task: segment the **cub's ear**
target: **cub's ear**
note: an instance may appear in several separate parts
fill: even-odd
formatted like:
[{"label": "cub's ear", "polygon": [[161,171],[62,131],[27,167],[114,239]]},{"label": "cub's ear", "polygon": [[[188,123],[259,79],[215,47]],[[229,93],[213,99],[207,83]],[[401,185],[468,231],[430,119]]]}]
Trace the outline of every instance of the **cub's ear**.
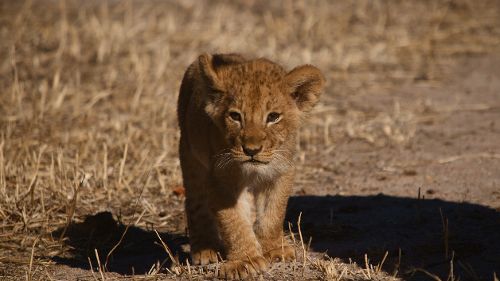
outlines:
[{"label": "cub's ear", "polygon": [[284,79],[286,90],[291,94],[300,110],[304,112],[310,111],[318,101],[325,84],[325,78],[319,69],[311,65],[304,65],[295,68],[287,74]]},{"label": "cub's ear", "polygon": [[214,67],[212,55],[205,53],[201,55],[200,55],[198,59],[199,67],[201,75],[207,84],[212,90],[217,91],[222,91],[222,84],[220,78],[218,77]]}]

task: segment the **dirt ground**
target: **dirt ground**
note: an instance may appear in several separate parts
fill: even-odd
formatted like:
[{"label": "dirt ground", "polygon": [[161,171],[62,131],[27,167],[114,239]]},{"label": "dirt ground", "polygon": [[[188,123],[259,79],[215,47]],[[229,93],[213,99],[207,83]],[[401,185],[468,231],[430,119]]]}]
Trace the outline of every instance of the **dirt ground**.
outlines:
[{"label": "dirt ground", "polygon": [[[462,60],[446,72],[446,78],[439,84],[418,82],[385,91],[375,91],[342,100],[353,107],[376,112],[391,112],[396,102],[402,111],[407,110],[417,112],[415,134],[411,142],[402,147],[386,146],[377,148],[363,140],[339,140],[329,152],[330,158],[319,152],[305,161],[314,165],[305,168],[307,176],[301,177],[298,194],[290,200],[291,218],[302,210],[304,219],[304,230],[313,237],[312,248],[316,251],[326,251],[330,256],[355,259],[361,263],[365,253],[376,259],[383,257],[385,250],[389,252],[389,263],[424,269],[445,276],[450,267],[449,260],[452,255],[456,263],[456,274],[466,280],[491,280],[494,272],[500,271],[500,191],[500,56],[487,56]],[[419,279],[417,275],[404,276],[409,280]]]},{"label": "dirt ground", "polygon": [[324,72],[328,82],[322,100],[302,129],[296,160],[298,164],[294,195],[290,198],[284,227],[297,250],[298,261],[276,264],[257,280],[491,280],[500,274],[500,50],[500,2],[496,1],[289,1],[182,1],[5,1],[0,3],[0,280],[212,280],[218,266],[194,267],[187,264],[189,250],[183,209],[184,199],[177,155],[178,133],[175,116],[175,100],[184,69],[201,52],[241,52],[251,56],[264,56],[290,67],[307,62],[316,65]]}]

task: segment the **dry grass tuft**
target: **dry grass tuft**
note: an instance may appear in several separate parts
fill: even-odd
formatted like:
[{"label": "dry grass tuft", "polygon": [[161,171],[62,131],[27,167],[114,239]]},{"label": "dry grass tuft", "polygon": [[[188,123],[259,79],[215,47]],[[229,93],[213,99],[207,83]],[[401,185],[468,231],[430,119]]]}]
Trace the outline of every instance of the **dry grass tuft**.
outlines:
[{"label": "dry grass tuft", "polygon": [[360,267],[354,263],[345,263],[338,259],[333,259],[327,256],[326,259],[316,259],[312,261],[312,266],[322,272],[324,280],[334,281],[351,280],[400,280],[389,276],[385,273],[381,272],[375,265],[375,267],[367,263],[365,268]]},{"label": "dry grass tuft", "polygon": [[[201,52],[240,52],[276,60],[290,67],[304,63],[313,63],[325,71],[329,83],[323,103],[301,135],[303,153],[312,153],[315,146],[330,145],[338,137],[360,138],[376,144],[403,143],[410,141],[415,131],[412,113],[403,111],[396,104],[393,112],[369,114],[348,107],[343,114],[335,101],[336,97],[363,91],[372,87],[386,87],[419,79],[439,79],[439,65],[454,57],[498,50],[500,32],[499,9],[492,1],[423,1],[413,2],[355,1],[290,1],[269,3],[265,1],[182,1],[178,3],[159,1],[27,1],[3,1],[0,6],[0,263],[29,265],[28,280],[35,266],[48,266],[52,257],[64,255],[68,250],[64,235],[55,238],[50,234],[75,222],[81,222],[86,215],[106,210],[116,214],[122,223],[134,224],[139,213],[142,219],[136,224],[143,228],[153,225],[158,229],[180,233],[184,231],[182,197],[172,194],[172,189],[181,184],[177,153],[178,136],[175,113],[177,92],[184,69]],[[317,266],[329,276],[340,279],[344,270],[339,263],[318,261]],[[144,186],[138,211],[131,207]],[[99,270],[101,280],[107,274]]]}]

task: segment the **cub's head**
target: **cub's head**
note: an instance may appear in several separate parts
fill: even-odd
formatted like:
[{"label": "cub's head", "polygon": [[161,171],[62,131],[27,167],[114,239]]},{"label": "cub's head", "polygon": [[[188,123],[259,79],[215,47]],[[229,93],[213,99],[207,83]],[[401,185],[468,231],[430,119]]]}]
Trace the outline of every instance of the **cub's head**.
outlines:
[{"label": "cub's head", "polygon": [[205,111],[218,127],[220,136],[224,141],[223,145],[214,157],[215,168],[222,169],[229,165],[240,165],[246,172],[255,172],[282,169],[290,166],[297,132],[304,113],[310,111],[317,102],[324,86],[325,80],[319,69],[310,65],[299,66],[288,72],[278,65],[265,59],[252,60],[248,61],[238,55],[210,55],[204,54],[199,57],[199,68],[207,90]]}]

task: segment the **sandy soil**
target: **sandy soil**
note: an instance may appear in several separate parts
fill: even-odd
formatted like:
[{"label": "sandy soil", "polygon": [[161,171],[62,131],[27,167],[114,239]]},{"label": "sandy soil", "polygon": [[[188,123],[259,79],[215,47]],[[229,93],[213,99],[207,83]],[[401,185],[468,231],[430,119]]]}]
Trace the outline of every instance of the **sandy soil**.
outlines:
[{"label": "sandy soil", "polygon": [[[304,228],[313,238],[312,247],[315,251],[326,251],[329,255],[346,259],[352,258],[362,264],[366,252],[372,259],[381,259],[387,250],[389,254],[387,270],[398,269],[398,263],[407,270],[419,268],[446,276],[450,268],[450,257],[457,263],[456,274],[467,280],[491,280],[494,272],[500,272],[500,153],[500,57],[496,56],[465,59],[446,71],[446,79],[441,83],[416,82],[399,88],[376,91],[354,96],[341,101],[353,107],[376,112],[390,112],[396,103],[400,103],[400,110],[414,112],[416,121],[415,135],[411,142],[402,147],[386,146],[378,148],[362,140],[338,140],[327,156],[320,152],[306,160],[309,164],[316,162],[298,184],[299,193],[290,200],[290,220],[303,210]],[[426,279],[422,274],[411,274],[407,271],[408,275],[403,275],[405,279],[414,280]]]}]

